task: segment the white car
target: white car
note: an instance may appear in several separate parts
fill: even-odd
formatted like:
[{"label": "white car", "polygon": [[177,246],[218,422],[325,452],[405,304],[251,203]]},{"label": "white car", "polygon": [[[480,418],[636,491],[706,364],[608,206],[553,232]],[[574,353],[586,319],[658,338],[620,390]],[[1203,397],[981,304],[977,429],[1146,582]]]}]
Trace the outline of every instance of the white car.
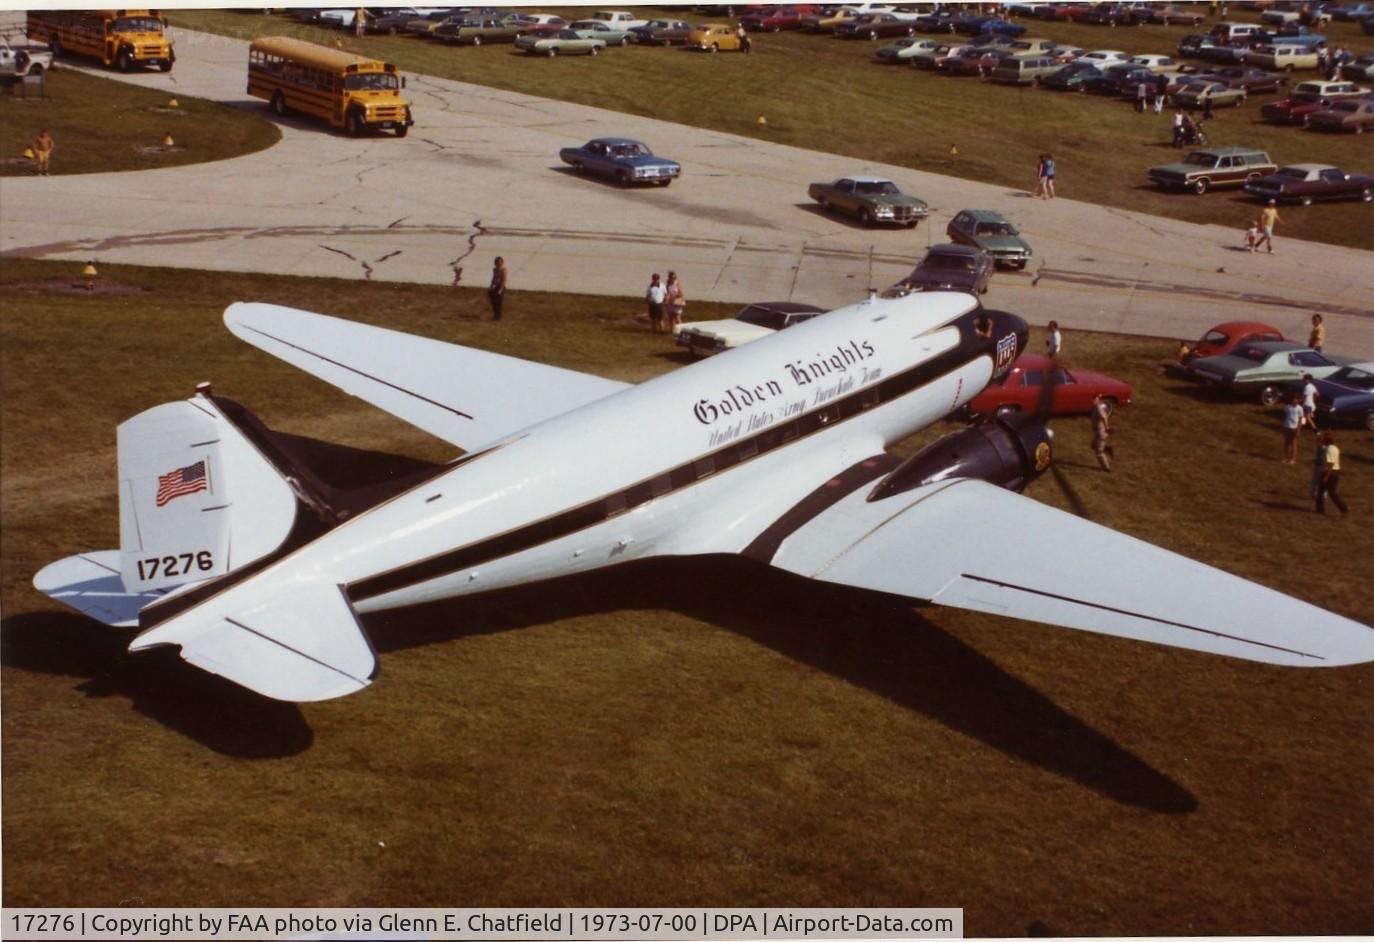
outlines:
[{"label": "white car", "polygon": [[1164,74],[1176,70],[1180,64],[1170,56],[1154,54],[1131,56],[1127,61],[1134,65],[1147,69],[1156,74]]},{"label": "white car", "polygon": [[745,307],[732,319],[685,323],[674,328],[675,342],[699,357],[709,356],[750,342],[823,314],[826,310],[811,305],[789,302],[758,302]]},{"label": "white car", "polygon": [[1076,61],[1088,62],[1104,70],[1110,66],[1125,63],[1129,58],[1125,52],[1114,50],[1096,50],[1085,53],[1081,56],[1077,57]]},{"label": "white car", "polygon": [[648,20],[637,17],[629,11],[596,11],[589,19],[600,21],[617,29],[626,30],[647,24]]}]

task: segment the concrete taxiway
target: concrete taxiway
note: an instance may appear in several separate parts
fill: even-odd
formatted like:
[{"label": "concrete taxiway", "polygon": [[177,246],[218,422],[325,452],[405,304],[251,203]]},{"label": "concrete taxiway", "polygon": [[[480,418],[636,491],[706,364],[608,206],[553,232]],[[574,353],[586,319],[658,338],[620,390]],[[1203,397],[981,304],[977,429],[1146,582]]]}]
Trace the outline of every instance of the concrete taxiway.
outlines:
[{"label": "concrete taxiway", "polygon": [[[985,303],[1019,312],[1036,324],[1055,318],[1066,326],[1188,338],[1219,321],[1256,318],[1303,338],[1312,312],[1325,315],[1334,351],[1374,356],[1374,253],[1282,238],[1274,256],[1239,252],[1236,228],[1186,223],[1064,199],[1037,201],[1024,192],[438,78],[410,74],[407,90],[418,122],[408,137],[352,138],[307,119],[286,118],[279,145],[242,158],[163,170],[0,180],[0,251],[2,255],[428,283],[484,285],[494,255],[509,260],[512,288],[639,296],[653,271],[678,270],[690,299],[737,301],[788,299],[833,306],[853,301],[906,275],[955,212],[967,207],[996,208],[1018,224],[1037,254],[1026,273],[998,272]],[[174,29],[179,63],[172,74],[105,75],[180,95],[195,95],[267,113],[266,103],[245,95],[246,42]],[[805,196],[808,182],[856,173],[886,176],[932,204],[931,218],[915,230],[868,229],[819,213]],[[574,175],[557,161],[558,148],[609,133],[637,138],[684,164],[683,178],[668,188],[623,188]]]}]

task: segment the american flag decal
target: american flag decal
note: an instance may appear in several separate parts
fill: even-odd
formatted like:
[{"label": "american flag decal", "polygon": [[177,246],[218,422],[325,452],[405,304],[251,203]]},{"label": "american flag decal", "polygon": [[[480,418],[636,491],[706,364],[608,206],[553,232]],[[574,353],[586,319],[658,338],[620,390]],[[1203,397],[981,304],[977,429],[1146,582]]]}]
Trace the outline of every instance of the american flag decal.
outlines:
[{"label": "american flag decal", "polygon": [[191,465],[159,476],[156,506],[161,507],[175,498],[207,489],[208,481],[206,462],[202,460]]}]

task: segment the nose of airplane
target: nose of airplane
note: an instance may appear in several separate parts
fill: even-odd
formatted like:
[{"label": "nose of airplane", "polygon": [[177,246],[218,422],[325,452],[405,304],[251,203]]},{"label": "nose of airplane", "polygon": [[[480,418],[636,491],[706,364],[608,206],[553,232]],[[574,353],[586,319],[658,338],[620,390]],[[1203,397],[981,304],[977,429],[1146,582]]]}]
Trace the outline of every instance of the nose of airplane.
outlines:
[{"label": "nose of airplane", "polygon": [[991,329],[990,336],[995,345],[995,374],[1000,375],[1026,348],[1029,342],[1029,326],[1023,318],[1009,312],[985,309],[982,313],[990,322]]}]

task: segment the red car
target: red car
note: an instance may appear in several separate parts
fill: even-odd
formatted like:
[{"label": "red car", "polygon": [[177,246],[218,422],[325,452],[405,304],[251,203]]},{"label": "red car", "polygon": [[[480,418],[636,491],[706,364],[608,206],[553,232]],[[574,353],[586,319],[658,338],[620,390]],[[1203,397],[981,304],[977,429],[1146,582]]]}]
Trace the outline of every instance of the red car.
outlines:
[{"label": "red car", "polygon": [[1221,355],[1244,343],[1286,340],[1281,331],[1270,325],[1258,322],[1233,321],[1220,324],[1209,330],[1192,348],[1191,357],[1195,359]]},{"label": "red car", "polygon": [[817,12],[815,5],[786,5],[763,11],[748,14],[740,18],[740,22],[748,31],[767,31],[776,32],[786,29],[799,29],[802,25],[802,17]]},{"label": "red car", "polygon": [[1131,386],[1108,376],[1054,364],[1044,355],[1025,354],[1019,357],[1002,380],[989,385],[970,402],[967,408],[971,415],[989,414],[1008,409],[1031,413],[1037,409],[1045,382],[1053,370],[1054,391],[1050,414],[1056,416],[1087,413],[1091,411],[1094,397],[1101,394],[1111,407],[1128,404],[1133,396]]}]

